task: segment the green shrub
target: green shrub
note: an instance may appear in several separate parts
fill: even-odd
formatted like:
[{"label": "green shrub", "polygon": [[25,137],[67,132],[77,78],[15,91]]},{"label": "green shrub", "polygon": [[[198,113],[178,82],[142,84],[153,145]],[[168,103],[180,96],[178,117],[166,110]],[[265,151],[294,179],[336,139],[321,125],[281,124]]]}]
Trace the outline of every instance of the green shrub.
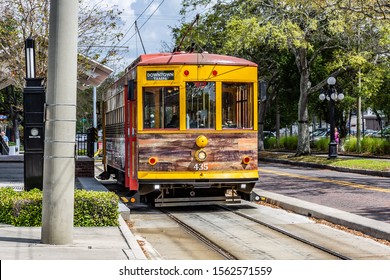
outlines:
[{"label": "green shrub", "polygon": [[41,215],[42,217],[42,193],[39,189],[34,189],[28,192],[20,192],[19,198],[13,201],[12,214],[12,224],[16,226],[40,226],[42,222]]},{"label": "green shrub", "polygon": [[297,148],[298,141],[298,137],[296,136],[289,136],[285,137],[285,136],[280,138],[280,143],[281,147],[287,150],[296,150]]},{"label": "green shrub", "polygon": [[280,148],[277,145],[277,138],[275,137],[269,137],[264,139],[264,148],[267,149],[275,149]]},{"label": "green shrub", "polygon": [[[385,139],[368,137],[364,137],[361,142],[361,153],[363,153],[375,155],[389,155],[390,153],[390,143],[389,141]],[[346,140],[343,146],[345,151],[348,152],[357,152],[357,138],[355,137],[350,137],[350,138]]]},{"label": "green shrub", "polygon": [[384,141],[382,141],[381,145],[381,149],[383,149],[383,154],[386,155],[390,155],[390,141],[386,140]]},{"label": "green shrub", "polygon": [[117,195],[111,192],[96,192],[81,190],[75,191],[75,195],[74,226],[118,226],[118,199]]},{"label": "green shrub", "polygon": [[0,223],[8,224],[12,224],[13,222],[13,207],[14,201],[16,201],[20,195],[20,193],[15,191],[13,188],[0,188]]},{"label": "green shrub", "polygon": [[[118,210],[118,197],[113,192],[100,192],[80,190],[75,190],[74,215],[74,226],[117,226],[119,213]],[[17,226],[41,226],[42,206],[42,191],[35,189],[28,192],[18,192],[10,188],[0,188],[0,223],[11,224]]]},{"label": "green shrub", "polygon": [[344,141],[343,147],[345,152],[356,152],[357,150],[357,141],[356,137],[350,137]]},{"label": "green shrub", "polygon": [[264,141],[264,148],[267,149],[278,149],[291,150],[295,150],[297,149],[298,137],[296,136],[283,136],[281,137],[280,138],[280,142],[278,146],[277,142],[277,138],[275,137],[265,138]]},{"label": "green shrub", "polygon": [[330,138],[329,140],[329,138],[320,138],[320,139],[314,142],[313,147],[315,149],[319,151],[328,151],[329,147]]}]

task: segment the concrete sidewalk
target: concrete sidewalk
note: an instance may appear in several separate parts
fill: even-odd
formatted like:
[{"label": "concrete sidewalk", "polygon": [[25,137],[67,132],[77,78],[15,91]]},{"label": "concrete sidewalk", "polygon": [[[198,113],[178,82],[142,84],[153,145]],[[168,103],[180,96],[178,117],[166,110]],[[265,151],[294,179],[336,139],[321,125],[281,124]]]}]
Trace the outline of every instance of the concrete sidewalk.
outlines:
[{"label": "concrete sidewalk", "polygon": [[145,260],[146,258],[134,237],[123,219],[120,216],[120,226],[116,227],[74,227],[74,235],[73,244],[67,245],[50,245],[41,243],[41,227],[17,227],[0,224],[0,259],[3,260],[130,260]]}]

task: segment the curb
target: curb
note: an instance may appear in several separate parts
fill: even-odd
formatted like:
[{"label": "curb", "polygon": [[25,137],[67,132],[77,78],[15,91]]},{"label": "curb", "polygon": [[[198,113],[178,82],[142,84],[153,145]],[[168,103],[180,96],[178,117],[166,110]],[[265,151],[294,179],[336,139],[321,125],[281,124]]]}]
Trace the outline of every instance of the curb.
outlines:
[{"label": "curb", "polygon": [[[124,250],[129,259],[143,260],[147,260],[147,258],[143,252],[141,247],[136,240],[135,236],[132,233],[125,221],[130,219],[130,209],[125,206],[120,200],[118,203],[118,210],[120,214],[118,218],[119,224],[119,229],[130,249],[131,250]],[[95,178],[91,177],[78,177],[77,179],[83,189],[88,190],[107,192],[109,191]]]},{"label": "curb", "polygon": [[262,190],[263,189],[256,189],[255,193],[260,197],[260,201],[266,202],[278,206],[282,209],[292,211],[292,212],[306,216],[325,220],[338,225],[344,226],[350,229],[355,230],[376,238],[390,241],[390,224],[383,222],[363,217],[355,214],[320,205],[294,198]]},{"label": "curb", "polygon": [[130,259],[143,260],[147,260],[147,258],[142,250],[142,249],[136,240],[135,236],[132,233],[125,221],[120,215],[119,217],[119,228],[130,249],[131,249],[132,255],[133,258],[130,257]]}]

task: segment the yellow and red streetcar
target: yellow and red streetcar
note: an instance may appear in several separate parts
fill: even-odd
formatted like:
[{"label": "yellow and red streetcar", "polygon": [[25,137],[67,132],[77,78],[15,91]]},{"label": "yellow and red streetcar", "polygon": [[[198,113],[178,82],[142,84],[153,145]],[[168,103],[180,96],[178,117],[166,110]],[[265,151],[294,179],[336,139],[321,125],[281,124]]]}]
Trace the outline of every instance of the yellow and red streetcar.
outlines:
[{"label": "yellow and red streetcar", "polygon": [[135,194],[158,207],[178,205],[208,204],[216,202],[237,201],[241,197],[247,200],[258,178],[257,90],[258,85],[256,64],[247,60],[235,57],[206,53],[192,53],[179,52],[142,55],[127,68],[123,76],[112,85],[103,97],[103,144],[104,162],[107,174],[114,174],[118,181]]}]

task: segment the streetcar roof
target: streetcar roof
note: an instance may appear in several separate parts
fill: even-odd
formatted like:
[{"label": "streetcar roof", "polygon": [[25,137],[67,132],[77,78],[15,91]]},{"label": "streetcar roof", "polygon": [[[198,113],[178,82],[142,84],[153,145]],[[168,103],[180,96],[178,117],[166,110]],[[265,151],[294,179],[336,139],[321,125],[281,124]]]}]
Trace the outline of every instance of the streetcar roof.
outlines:
[{"label": "streetcar roof", "polygon": [[257,67],[257,64],[248,60],[231,56],[224,55],[212,54],[206,52],[200,53],[193,53],[177,52],[175,53],[163,53],[149,54],[141,55],[137,60],[136,66],[137,65],[183,65],[187,64],[192,65],[221,65],[244,66],[248,66]]}]

